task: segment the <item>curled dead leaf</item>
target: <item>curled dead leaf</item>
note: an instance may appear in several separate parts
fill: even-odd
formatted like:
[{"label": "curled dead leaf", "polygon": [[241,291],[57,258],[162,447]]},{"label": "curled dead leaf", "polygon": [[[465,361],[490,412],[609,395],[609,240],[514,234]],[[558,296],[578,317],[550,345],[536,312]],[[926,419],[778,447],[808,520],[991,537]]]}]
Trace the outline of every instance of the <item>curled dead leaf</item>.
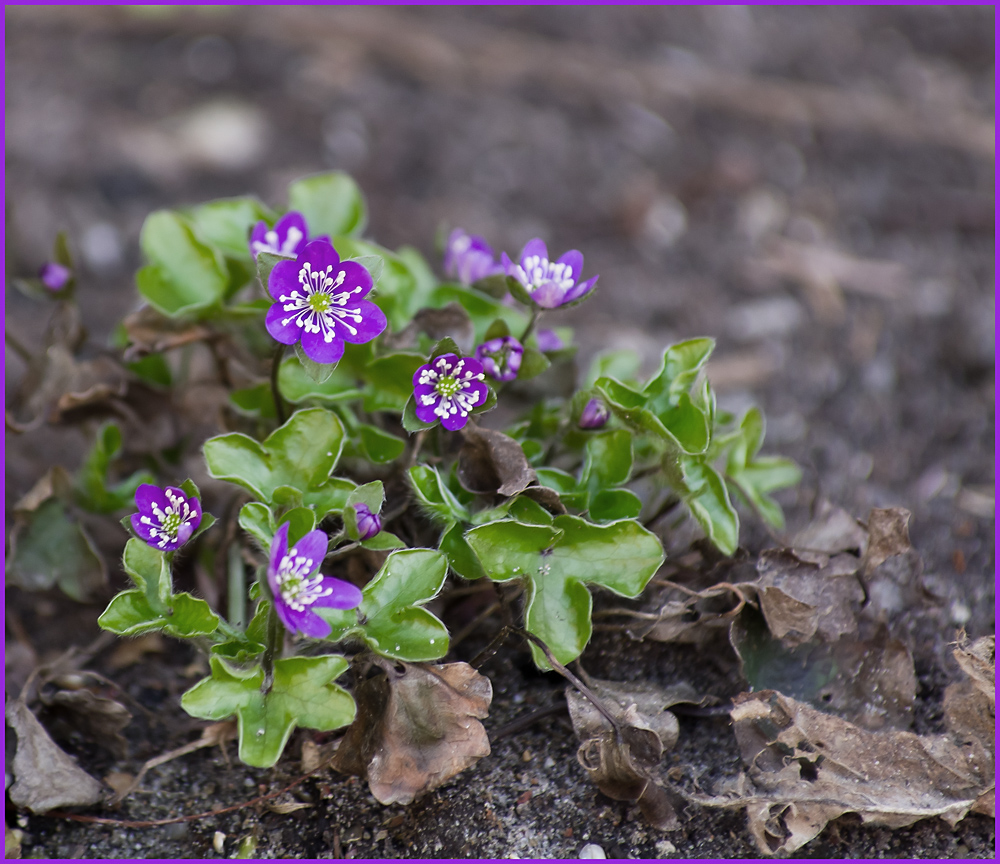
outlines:
[{"label": "curled dead leaf", "polygon": [[834,505],[826,499],[818,501],[812,521],[792,538],[791,545],[795,550],[808,550],[832,555],[842,552],[855,552],[862,557],[866,550],[868,541],[868,533],[860,523],[844,509]]},{"label": "curled dead leaf", "polygon": [[903,508],[875,508],[869,513],[868,526],[869,541],[864,559],[863,573],[867,576],[880,565],[891,557],[907,553],[911,548],[908,530],[908,524],[911,513]]},{"label": "curled dead leaf", "polygon": [[989,698],[991,702],[995,702],[995,636],[983,637],[970,644],[964,630],[959,635],[954,653],[954,657],[962,669],[970,678],[977,688]]},{"label": "curled dead leaf", "polygon": [[464,352],[471,352],[475,336],[474,327],[466,310],[458,303],[454,301],[440,308],[424,308],[417,312],[410,323],[398,333],[391,334],[385,338],[386,347],[391,350],[399,350],[414,349],[418,347],[418,334],[425,333],[434,342],[450,337]]},{"label": "curled dead leaf", "polygon": [[520,445],[517,441],[501,432],[468,424],[462,431],[464,442],[458,457],[458,478],[463,487],[471,492],[487,494],[494,493],[508,497],[518,494],[536,482],[537,478]]},{"label": "curled dead leaf", "polygon": [[61,807],[88,806],[102,800],[101,783],[80,768],[72,758],[57,746],[23,701],[16,699],[8,702],[5,707],[6,722],[14,731],[17,737],[17,747],[12,766],[15,781],[8,792],[15,805],[39,814]]},{"label": "curled dead leaf", "polygon": [[161,352],[211,338],[213,334],[211,330],[201,325],[169,318],[149,306],[145,306],[125,317],[122,323],[128,336],[130,344],[125,353],[125,359],[129,361],[136,360],[148,354]]},{"label": "curled dead leaf", "polygon": [[[53,723],[80,733],[93,742],[109,749],[112,754],[122,759],[127,751],[127,742],[121,733],[131,721],[132,715],[122,704],[110,698],[97,694],[86,688],[50,690],[44,687],[39,695],[42,704],[46,706]],[[55,735],[59,735],[57,725],[50,725]]]},{"label": "curled dead leaf", "polygon": [[649,824],[660,830],[675,830],[680,824],[670,795],[659,783],[659,767],[664,751],[672,749],[677,742],[679,727],[675,715],[667,709],[680,702],[704,704],[707,699],[700,697],[687,683],[668,688],[646,683],[621,683],[589,679],[588,686],[617,720],[619,729],[615,729],[591,701],[573,687],[566,687],[566,696],[573,728],[581,742],[577,755],[578,761],[601,791],[612,799],[637,802]]},{"label": "curled dead leaf", "polygon": [[488,737],[480,721],[487,716],[493,693],[490,681],[463,662],[435,666],[388,661],[371,655],[358,661],[354,669],[359,682],[354,693],[358,711],[331,763],[337,770],[367,778],[372,795],[383,804],[408,804],[422,794],[435,789],[491,752]]}]

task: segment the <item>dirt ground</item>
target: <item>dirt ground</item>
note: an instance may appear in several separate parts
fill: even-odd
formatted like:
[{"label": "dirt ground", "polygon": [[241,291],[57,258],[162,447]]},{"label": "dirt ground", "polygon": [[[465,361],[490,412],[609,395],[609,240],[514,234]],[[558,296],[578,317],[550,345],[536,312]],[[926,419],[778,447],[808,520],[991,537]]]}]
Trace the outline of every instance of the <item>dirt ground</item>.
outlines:
[{"label": "dirt ground", "polygon": [[[114,323],[138,304],[132,283],[142,220],[151,210],[248,192],[280,206],[289,180],[330,167],[351,171],[368,197],[371,236],[390,248],[411,243],[435,262],[434,233],[440,222],[463,226],[513,254],[533,235],[585,253],[588,273],[602,274],[596,299],[557,320],[575,328],[583,359],[603,347],[633,347],[651,370],[666,343],[703,334],[719,339],[709,374],[726,409],[760,405],[769,421],[765,449],[792,457],[805,469],[802,486],[781,496],[791,531],[805,524],[819,495],[864,518],[872,507],[905,506],[927,585],[940,597],[943,627],[912,645],[919,682],[914,732],[940,731],[942,689],[958,672],[947,646],[961,626],[974,638],[994,632],[994,53],[992,8],[591,7],[115,9],[10,7],[6,8],[7,274],[24,276],[44,262],[56,230],[67,229],[84,260],[82,312],[93,346],[105,345]],[[256,857],[576,857],[585,843],[598,843],[609,857],[759,857],[741,813],[689,809],[681,830],[665,834],[646,827],[635,807],[603,797],[575,760],[576,741],[566,713],[553,713],[494,741],[492,756],[410,807],[380,806],[362,782],[325,772],[277,798],[311,805],[284,815],[256,805],[173,826],[124,828],[7,813],[22,828],[25,858],[228,857],[245,836],[257,838]],[[179,708],[179,695],[201,674],[193,652],[173,642],[116,671],[108,647],[92,663],[136,702],[126,757],[117,760],[79,735],[65,745],[95,777],[138,769],[146,759],[192,740],[199,726]],[[299,774],[300,732],[276,769],[257,770],[230,763],[219,749],[201,750],[154,770],[120,809],[93,811],[111,819],[152,820],[236,805],[292,782]],[[971,815],[953,829],[936,818],[893,832],[844,816],[800,851],[804,857],[994,857],[995,822]],[[590,674],[620,680],[688,681],[723,698],[740,692],[734,658],[724,643],[715,653],[601,632],[581,659]],[[99,607],[7,589],[7,618],[42,657],[96,638]],[[511,643],[481,669],[495,685],[488,731],[562,700],[563,680],[535,672],[525,651]],[[75,469],[87,439],[77,428],[44,428],[29,435],[6,434],[5,515],[53,461]],[[689,765],[705,784],[739,771],[739,755],[725,718],[683,717],[675,762]],[[6,327],[26,346],[40,339],[46,323],[37,306],[10,289],[5,296]],[[741,541],[753,553],[777,542],[748,514]],[[4,380],[9,395],[24,375],[23,361],[7,348]],[[459,645],[456,658],[470,660],[489,638],[487,633]],[[683,553],[689,534],[665,535],[669,554]],[[225,834],[222,857],[212,846],[217,831]]]}]

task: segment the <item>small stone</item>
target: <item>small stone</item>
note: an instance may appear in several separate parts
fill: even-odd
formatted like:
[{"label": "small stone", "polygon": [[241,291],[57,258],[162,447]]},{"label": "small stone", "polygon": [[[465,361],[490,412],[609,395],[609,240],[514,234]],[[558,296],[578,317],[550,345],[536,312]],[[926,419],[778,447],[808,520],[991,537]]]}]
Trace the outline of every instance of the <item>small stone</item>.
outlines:
[{"label": "small stone", "polygon": [[581,849],[578,857],[582,859],[606,859],[607,856],[601,845],[591,843],[586,845]]},{"label": "small stone", "polygon": [[522,754],[521,758],[523,762],[527,763],[532,761],[533,755],[530,750],[526,750]]},{"label": "small stone", "polygon": [[672,842],[665,840],[655,843],[655,849],[659,857],[664,857],[668,855],[674,854],[678,851]]},{"label": "small stone", "polygon": [[220,855],[224,854],[225,841],[227,836],[224,832],[219,831],[215,831],[213,837],[212,845],[216,853]]}]

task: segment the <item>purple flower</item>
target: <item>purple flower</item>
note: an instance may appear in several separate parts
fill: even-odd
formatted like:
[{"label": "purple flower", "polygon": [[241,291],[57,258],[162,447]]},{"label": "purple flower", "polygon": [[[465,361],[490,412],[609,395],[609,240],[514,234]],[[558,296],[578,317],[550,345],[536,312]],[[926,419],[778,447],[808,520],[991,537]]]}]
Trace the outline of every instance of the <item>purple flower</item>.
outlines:
[{"label": "purple flower", "polygon": [[454,354],[448,353],[436,357],[429,363],[418,368],[413,377],[416,416],[424,423],[433,423],[439,420],[446,429],[453,431],[464,427],[472,409],[486,402],[490,390],[484,382],[483,366],[477,359],[461,358]]},{"label": "purple flower", "polygon": [[561,350],[564,346],[562,339],[551,329],[540,329],[537,333],[537,338],[538,350],[544,353]]},{"label": "purple flower", "polygon": [[444,271],[447,276],[458,279],[461,283],[469,285],[485,277],[503,274],[505,271],[503,266],[495,261],[492,249],[481,236],[468,234],[459,227],[451,232],[447,242],[444,254]]},{"label": "purple flower", "polygon": [[523,346],[518,340],[510,336],[492,338],[477,347],[474,352],[475,358],[481,362],[486,373],[496,380],[505,382],[513,380],[517,377],[523,357]]},{"label": "purple flower", "polygon": [[313,611],[311,607],[325,607],[345,610],[355,608],[362,602],[361,590],[350,583],[320,574],[318,570],[327,552],[328,538],[322,530],[308,532],[292,549],[288,548],[288,522],[279,527],[272,541],[267,575],[276,613],[289,632],[298,632],[310,638],[323,638],[331,633],[331,626]]},{"label": "purple flower", "polygon": [[254,258],[262,251],[278,255],[298,255],[308,242],[307,227],[304,216],[296,211],[290,211],[280,218],[270,230],[262,219],[254,226],[250,240],[250,251]]},{"label": "purple flower", "polygon": [[69,268],[55,262],[48,262],[41,267],[39,271],[39,278],[45,287],[51,291],[56,292],[64,288],[71,278],[72,274]]},{"label": "purple flower", "polygon": [[279,261],[271,271],[268,284],[269,294],[277,301],[269,308],[265,321],[267,330],[278,342],[288,345],[301,341],[306,355],[315,362],[324,364],[337,363],[343,354],[345,340],[354,343],[367,343],[387,329],[386,315],[373,302],[363,299],[373,289],[371,274],[362,265],[351,261],[341,262],[338,254],[329,241],[321,239],[309,242],[294,260]]},{"label": "purple flower", "polygon": [[522,284],[538,307],[550,309],[559,307],[583,297],[592,289],[599,277],[595,276],[585,282],[578,282],[583,264],[583,254],[574,249],[566,253],[555,262],[550,261],[545,243],[536,237],[526,244],[521,254],[519,263],[515,263],[503,252],[502,259],[507,275],[512,276]]},{"label": "purple flower", "polygon": [[188,497],[183,490],[173,487],[160,488],[150,484],[140,484],[135,494],[135,500],[139,513],[131,515],[131,525],[136,534],[152,547],[165,551],[174,551],[186,543],[200,524],[202,517],[201,505],[196,497]]},{"label": "purple flower", "polygon": [[363,503],[359,503],[352,505],[354,506],[358,539],[362,541],[370,539],[377,535],[381,530],[381,520],[378,514],[372,512],[368,506]]},{"label": "purple flower", "polygon": [[610,415],[608,409],[600,399],[596,398],[591,398],[586,404],[581,413],[578,423],[579,427],[585,429],[597,429],[603,427],[606,423]]}]

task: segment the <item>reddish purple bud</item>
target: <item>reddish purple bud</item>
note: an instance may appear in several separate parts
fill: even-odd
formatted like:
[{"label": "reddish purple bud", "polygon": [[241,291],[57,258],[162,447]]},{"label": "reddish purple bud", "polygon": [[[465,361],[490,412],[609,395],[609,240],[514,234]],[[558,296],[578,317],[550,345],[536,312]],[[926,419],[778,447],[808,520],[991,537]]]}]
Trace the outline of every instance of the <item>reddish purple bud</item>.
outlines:
[{"label": "reddish purple bud", "polygon": [[599,429],[605,425],[610,415],[608,410],[602,401],[597,398],[592,398],[587,403],[581,413],[578,423],[579,427],[583,429]]},{"label": "reddish purple bud", "polygon": [[355,510],[358,539],[362,541],[370,539],[376,536],[381,530],[381,520],[378,514],[372,512],[368,506],[363,503],[358,503],[353,505]]},{"label": "reddish purple bud", "polygon": [[513,380],[517,377],[523,357],[523,347],[518,340],[510,336],[493,338],[475,348],[474,357],[482,363],[485,372],[497,381],[505,382]]},{"label": "reddish purple bud", "polygon": [[72,274],[68,268],[56,262],[48,262],[39,270],[39,278],[46,288],[54,292],[59,291],[64,288],[71,278]]}]

